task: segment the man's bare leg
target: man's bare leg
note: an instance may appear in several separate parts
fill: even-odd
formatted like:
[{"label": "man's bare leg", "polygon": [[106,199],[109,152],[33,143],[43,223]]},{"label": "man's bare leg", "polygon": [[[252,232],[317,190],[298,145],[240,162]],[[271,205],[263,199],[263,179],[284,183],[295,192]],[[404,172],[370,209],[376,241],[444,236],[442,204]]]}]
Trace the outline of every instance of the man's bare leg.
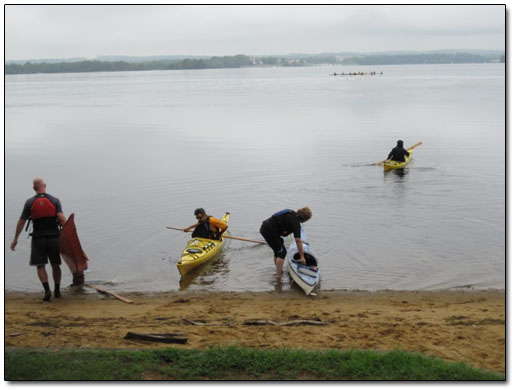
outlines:
[{"label": "man's bare leg", "polygon": [[37,273],[41,283],[47,283],[48,281],[48,277],[45,266],[43,265],[39,266],[37,266]]},{"label": "man's bare leg", "polygon": [[51,294],[48,282],[48,276],[46,270],[45,265],[40,265],[42,266],[37,266],[37,273],[40,280],[45,290],[45,295],[43,299],[45,301],[50,301],[51,295]]},{"label": "man's bare leg", "polygon": [[61,271],[60,265],[56,264],[52,264],[53,277],[55,285],[54,296],[56,298],[62,297],[61,296],[60,292],[61,274],[62,276]]},{"label": "man's bare leg", "polygon": [[283,258],[278,258],[278,257],[274,259],[274,260],[276,267],[276,274],[278,279],[281,279],[282,275],[284,260]]}]

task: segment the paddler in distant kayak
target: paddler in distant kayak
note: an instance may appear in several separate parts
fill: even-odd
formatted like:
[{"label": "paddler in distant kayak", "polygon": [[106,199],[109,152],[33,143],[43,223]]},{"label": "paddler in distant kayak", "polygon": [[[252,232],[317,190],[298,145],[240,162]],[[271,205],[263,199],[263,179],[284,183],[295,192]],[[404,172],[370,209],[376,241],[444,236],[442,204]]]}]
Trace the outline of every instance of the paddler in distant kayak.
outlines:
[{"label": "paddler in distant kayak", "polygon": [[60,200],[46,193],[46,184],[42,178],[35,178],[33,182],[33,188],[36,193],[36,195],[26,201],[21,215],[16,227],[15,236],[10,247],[14,251],[18,242],[18,238],[22,231],[26,221],[31,219],[33,226],[30,261],[30,266],[37,266],[37,274],[45,290],[44,301],[50,301],[51,297],[51,293],[48,282],[48,276],[45,267],[49,259],[51,264],[53,277],[55,285],[54,295],[55,299],[60,297],[61,270],[60,268],[61,260],[59,250],[58,241],[60,233],[59,227],[63,227],[67,220],[62,211],[62,206]]},{"label": "paddler in distant kayak", "polygon": [[183,229],[185,233],[191,230],[191,229],[195,229],[192,234],[192,238],[204,238],[217,240],[221,240],[222,234],[228,229],[228,224],[213,217],[207,214],[203,208],[198,208],[193,212],[198,222],[188,227]]},{"label": "paddler in distant kayak", "polygon": [[387,160],[391,160],[400,162],[404,162],[406,156],[409,156],[409,152],[403,148],[403,140],[398,140],[397,142],[397,146],[392,149],[388,156]]},{"label": "paddler in distant kayak", "polygon": [[285,209],[275,213],[269,218],[262,222],[260,232],[274,253],[274,261],[276,268],[277,279],[281,279],[283,266],[284,261],[286,257],[287,251],[285,247],[283,238],[293,233],[300,257],[299,262],[306,265],[305,256],[303,250],[303,244],[301,238],[301,224],[311,219],[312,213],[308,207],[304,207],[295,211],[289,209]]}]

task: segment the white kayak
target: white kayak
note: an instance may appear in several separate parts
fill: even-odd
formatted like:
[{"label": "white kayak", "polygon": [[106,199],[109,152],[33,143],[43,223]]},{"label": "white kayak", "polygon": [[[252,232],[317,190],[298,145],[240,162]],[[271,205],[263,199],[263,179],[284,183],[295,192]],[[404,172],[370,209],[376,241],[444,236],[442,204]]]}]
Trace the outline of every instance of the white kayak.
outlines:
[{"label": "white kayak", "polygon": [[295,240],[290,246],[286,257],[288,272],[293,281],[305,291],[306,295],[310,295],[319,286],[320,280],[320,273],[319,262],[313,253],[309,244],[306,239],[306,235],[302,224],[301,236],[305,258],[307,263],[306,266],[298,262],[300,257]]}]

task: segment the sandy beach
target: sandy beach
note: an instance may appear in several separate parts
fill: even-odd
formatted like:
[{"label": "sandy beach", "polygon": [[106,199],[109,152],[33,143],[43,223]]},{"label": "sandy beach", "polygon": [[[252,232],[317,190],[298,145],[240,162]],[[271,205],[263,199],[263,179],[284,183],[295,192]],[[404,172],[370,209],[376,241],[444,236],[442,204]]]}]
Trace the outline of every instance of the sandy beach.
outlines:
[{"label": "sandy beach", "polygon": [[[253,293],[209,292],[124,293],[119,294],[133,300],[133,304],[124,303],[110,296],[65,290],[62,298],[46,302],[41,301],[42,294],[15,292],[5,292],[5,347],[55,348],[167,348],[171,346],[179,348],[201,348],[232,345],[261,348],[348,349],[354,348],[363,349],[388,350],[399,348],[453,361],[465,362],[477,367],[505,372],[505,290],[425,291],[384,291],[374,292],[352,291],[320,291],[316,297],[305,297],[297,291]],[[188,344],[169,344],[124,339],[127,332],[150,333],[167,333],[182,332],[187,334]],[[280,324],[300,322],[294,326],[268,325],[246,325],[249,320],[270,320]],[[322,321],[324,326],[315,326],[301,320]]]}]

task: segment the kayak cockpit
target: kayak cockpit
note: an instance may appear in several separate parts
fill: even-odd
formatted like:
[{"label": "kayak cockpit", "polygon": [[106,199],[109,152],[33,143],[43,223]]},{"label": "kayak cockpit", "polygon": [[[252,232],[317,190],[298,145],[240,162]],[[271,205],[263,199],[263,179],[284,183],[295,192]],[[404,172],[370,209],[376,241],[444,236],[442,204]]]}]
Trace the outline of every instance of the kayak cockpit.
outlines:
[{"label": "kayak cockpit", "polygon": [[[317,267],[318,265],[318,263],[316,259],[312,254],[308,253],[304,253],[305,258],[306,262],[306,266],[311,267]],[[300,254],[298,252],[294,254],[293,259],[293,261],[294,259],[297,263],[300,258]]]}]

